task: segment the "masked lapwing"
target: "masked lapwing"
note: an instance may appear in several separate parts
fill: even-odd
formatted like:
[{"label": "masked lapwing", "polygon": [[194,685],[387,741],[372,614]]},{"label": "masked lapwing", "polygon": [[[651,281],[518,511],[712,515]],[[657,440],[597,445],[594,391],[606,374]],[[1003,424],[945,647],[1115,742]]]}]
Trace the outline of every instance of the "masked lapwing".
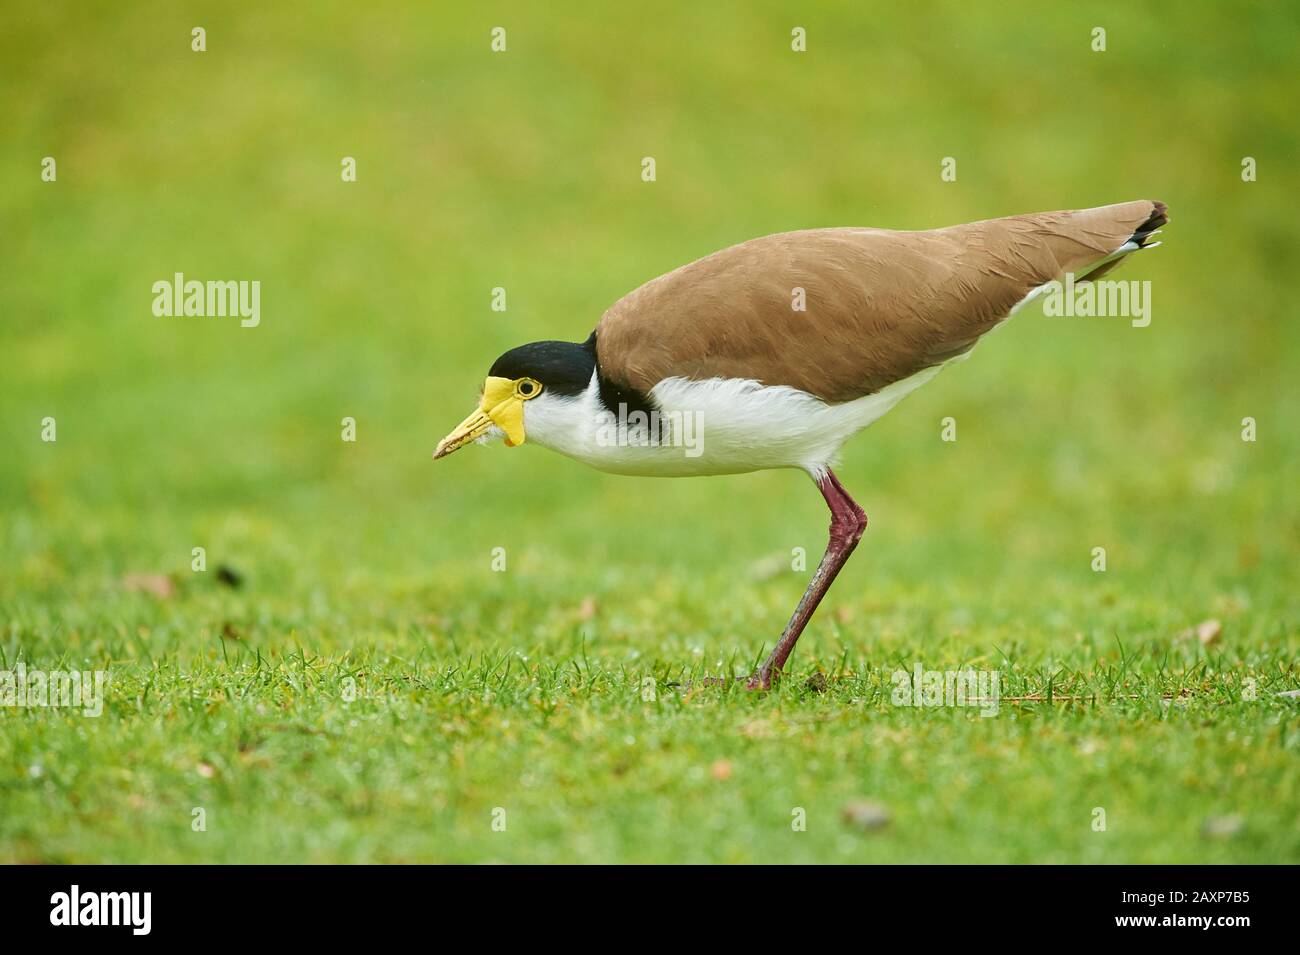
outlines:
[{"label": "masked lapwing", "polygon": [[1083,210],[1026,214],[919,232],[858,228],[828,228],[771,235],[730,247],[654,279],[614,303],[585,342],[542,341],[515,347],[495,360],[484,383],[479,407],[437,445],[435,460],[473,442],[501,438],[510,447],[533,442],[606,472],[647,476],[721,475],[780,468],[802,469],[813,479],[832,513],[826,552],[769,658],[747,679],[750,689],[767,689],[780,672],[810,618],[864,532],[868,518],[830,469],[842,445],[953,361],[967,358],[978,340],[1060,279],[1095,280],[1130,253],[1157,245],[1149,240],[1167,220],[1164,203],[1142,200]]}]

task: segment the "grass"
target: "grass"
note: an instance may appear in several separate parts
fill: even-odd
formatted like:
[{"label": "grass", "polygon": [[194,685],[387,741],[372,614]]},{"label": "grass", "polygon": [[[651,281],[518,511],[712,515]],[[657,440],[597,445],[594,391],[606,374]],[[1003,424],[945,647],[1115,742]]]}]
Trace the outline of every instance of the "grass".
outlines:
[{"label": "grass", "polygon": [[[54,3],[16,13],[0,37],[0,216],[9,232],[0,291],[0,667],[108,669],[105,714],[0,706],[0,861],[615,861],[1300,862],[1300,703],[1276,694],[1300,687],[1297,328],[1290,279],[1300,246],[1288,209],[1295,192],[1294,11],[1187,4],[1176,21],[1134,5],[987,11],[957,3],[871,14],[846,3],[795,16],[779,4],[669,5],[642,21],[611,11],[506,5],[485,13],[317,4],[309,16],[196,3],[116,8]],[[995,215],[1145,197],[1170,203],[1166,244],[1115,275],[1152,281],[1152,326],[1024,314],[846,448],[839,474],[872,518],[868,533],[770,695],[703,684],[700,676],[745,672],[775,638],[807,580],[791,553],[820,554],[827,514],[807,478],[789,472],[677,482],[606,477],[533,447],[471,449],[433,465],[431,447],[465,413],[492,358],[523,340],[585,337],[605,306],[641,281],[720,246],[781,229],[853,223],[918,229]],[[262,281],[262,325],[151,316],[151,283],[174,274]],[[1000,712],[894,706],[892,673],[924,667],[1000,671]],[[882,806],[889,823],[868,831],[843,816],[861,800]],[[127,587],[130,574],[167,576],[169,597]],[[1184,631],[1217,618],[1223,635],[1208,647]],[[488,30],[508,26],[508,53],[488,53]],[[802,20],[810,51],[789,53],[789,28]],[[339,158],[357,156],[358,182],[339,182]],[[208,52],[189,51],[193,25],[208,28]],[[509,312],[489,310],[492,287],[508,288]],[[58,158],[58,182],[39,181],[44,155]],[[957,182],[939,180],[941,157],[958,158]],[[640,182],[644,155],[658,158],[658,182]],[[1258,159],[1258,182],[1241,181],[1241,157]],[[1108,27],[1107,52],[1088,48],[1096,24]],[[357,419],[358,441],[340,441],[342,417]],[[243,578],[237,589],[215,579],[222,564]],[[39,439],[44,417],[57,419],[57,442]],[[957,420],[958,441],[940,441],[943,418]],[[1255,418],[1259,440],[1241,441],[1242,418]]]}]

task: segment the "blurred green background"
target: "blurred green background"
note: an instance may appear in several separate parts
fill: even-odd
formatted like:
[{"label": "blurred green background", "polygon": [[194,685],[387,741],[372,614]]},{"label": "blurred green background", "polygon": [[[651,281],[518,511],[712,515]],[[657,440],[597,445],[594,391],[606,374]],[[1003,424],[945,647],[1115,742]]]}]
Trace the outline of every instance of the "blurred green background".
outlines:
[{"label": "blurred green background", "polygon": [[[1007,214],[1159,198],[1170,206],[1164,245],[1113,276],[1151,280],[1154,320],[1053,319],[1027,312],[847,447],[839,474],[873,522],[792,662],[799,674],[840,667],[848,681],[914,658],[939,667],[1026,659],[1025,692],[1038,672],[1093,674],[1127,646],[1145,662],[1148,691],[1189,674],[1227,688],[1246,676],[1285,691],[1296,686],[1300,324],[1291,287],[1300,250],[1295,214],[1298,9],[1287,4],[316,4],[60,3],[6,9],[0,30],[0,649],[6,664],[109,666],[118,689],[98,722],[60,713],[0,710],[0,859],[947,859],[1173,861],[1300,858],[1294,704],[1266,703],[1217,726],[1212,715],[1171,731],[1161,706],[1084,714],[1082,725],[1049,712],[1007,718],[1004,771],[971,767],[988,724],[926,713],[927,737],[909,751],[914,714],[865,713],[858,684],[844,695],[689,698],[650,720],[636,695],[639,678],[687,669],[743,668],[772,643],[806,577],[781,570],[800,545],[813,563],[824,544],[825,507],[805,476],[778,472],[705,481],[606,477],[532,446],[468,450],[436,465],[429,459],[438,439],[469,411],[491,360],[506,348],[539,338],[583,339],[613,300],[646,280],[718,248],[778,230],[853,224],[918,230]],[[151,284],[183,271],[190,278],[261,281],[261,327],[244,330],[234,318],[154,318]],[[1124,740],[1154,734],[1095,772],[1136,819],[1124,839],[1101,847],[1087,830],[1087,809],[1105,801],[1083,781],[1079,736]],[[837,807],[857,795],[892,801],[896,833],[875,839],[845,835]],[[757,817],[824,800],[824,835],[767,844]],[[496,805],[530,806],[535,827],[514,843],[475,828]],[[929,811],[941,764],[984,796]],[[1244,835],[1188,848],[1207,816],[1245,814]],[[1006,814],[1010,792],[1036,791],[1043,813],[1032,835]],[[189,570],[191,547],[246,578],[234,591]],[[336,678],[348,674],[398,696],[340,706]],[[1223,620],[1224,637],[1212,654],[1175,637],[1205,617]],[[779,729],[802,708],[833,721],[841,735]],[[172,575],[170,598],[128,590],[132,572]],[[221,806],[228,825],[190,833],[189,806]],[[1007,728],[1014,719],[1054,726],[1060,739]],[[508,289],[508,312],[490,310],[491,288]],[[490,52],[490,29],[507,29],[507,52]],[[1091,548],[1109,552],[1106,574],[1090,571]],[[940,181],[940,159],[956,157],[957,182]],[[791,52],[791,28],[807,29],[807,53]],[[358,441],[340,441],[340,419],[356,418]],[[940,418],[958,423],[956,443],[939,441]],[[492,547],[506,547],[507,573],[492,573]],[[641,157],[657,159],[657,182],[641,181]],[[42,157],[56,157],[58,182],[42,182]],[[355,157],[358,180],[340,181],[340,159]],[[191,52],[191,28],[206,28],[207,52]],[[1242,157],[1255,157],[1259,181],[1242,182]],[[58,442],[41,440],[41,419],[57,419]],[[1258,441],[1241,441],[1242,418],[1258,421]],[[775,736],[743,732],[761,713]],[[1165,784],[1189,802],[1156,805]],[[1093,52],[1092,28],[1106,28],[1106,52]]]}]

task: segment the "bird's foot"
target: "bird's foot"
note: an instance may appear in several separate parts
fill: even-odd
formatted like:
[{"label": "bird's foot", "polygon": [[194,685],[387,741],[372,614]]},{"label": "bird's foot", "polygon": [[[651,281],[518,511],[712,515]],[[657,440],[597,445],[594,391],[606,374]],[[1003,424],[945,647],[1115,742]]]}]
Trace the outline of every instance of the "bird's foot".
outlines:
[{"label": "bird's foot", "polygon": [[773,672],[765,667],[762,667],[749,677],[746,682],[746,689],[750,691],[768,691],[772,688],[773,680]]}]

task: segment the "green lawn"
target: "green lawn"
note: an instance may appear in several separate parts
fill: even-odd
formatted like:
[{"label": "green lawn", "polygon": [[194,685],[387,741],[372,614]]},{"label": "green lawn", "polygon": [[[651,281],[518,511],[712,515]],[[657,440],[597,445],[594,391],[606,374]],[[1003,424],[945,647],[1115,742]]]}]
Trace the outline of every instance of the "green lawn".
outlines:
[{"label": "green lawn", "polygon": [[[1300,544],[1296,176],[1299,13],[1281,4],[1223,8],[1206,0],[1170,12],[1145,5],[830,4],[815,13],[772,2],[634,8],[499,3],[487,12],[315,3],[307,13],[209,3],[41,4],[5,12],[0,35],[0,310],[0,669],[109,671],[103,715],[46,707],[0,707],[0,862],[631,861],[1300,862],[1300,700],[1277,695],[1300,688]],[[819,557],[828,515],[811,482],[797,472],[665,481],[602,476],[536,447],[468,449],[434,465],[432,447],[469,409],[489,364],[506,347],[540,338],[584,339],[607,305],[638,283],[720,247],[768,232],[833,224],[925,228],[986,217],[1142,198],[1170,204],[1165,243],[1112,275],[1151,282],[1153,320],[1049,318],[1032,307],[847,447],[839,476],[871,516],[868,532],[770,695],[699,679],[748,669],[778,634],[809,576],[790,567],[794,547]],[[174,275],[261,281],[261,320],[154,317],[151,284]],[[999,712],[894,705],[892,673],[915,667],[999,672]],[[141,573],[173,581],[164,597],[127,585]],[[885,822],[873,829],[845,817],[865,801]],[[1186,631],[1210,619],[1222,630],[1208,647]],[[357,158],[357,182],[340,181],[343,156]],[[807,28],[807,53],[789,49],[795,25]],[[496,25],[507,27],[507,52],[488,49]],[[207,29],[207,52],[190,51],[192,27]],[[41,181],[43,157],[57,159],[57,182]],[[942,158],[957,159],[957,181],[940,180]],[[496,286],[508,289],[508,311],[489,308]],[[340,440],[342,418],[357,420],[357,441]],[[206,548],[207,571],[191,571],[192,548]],[[656,157],[657,181],[641,181],[644,156]]]}]

